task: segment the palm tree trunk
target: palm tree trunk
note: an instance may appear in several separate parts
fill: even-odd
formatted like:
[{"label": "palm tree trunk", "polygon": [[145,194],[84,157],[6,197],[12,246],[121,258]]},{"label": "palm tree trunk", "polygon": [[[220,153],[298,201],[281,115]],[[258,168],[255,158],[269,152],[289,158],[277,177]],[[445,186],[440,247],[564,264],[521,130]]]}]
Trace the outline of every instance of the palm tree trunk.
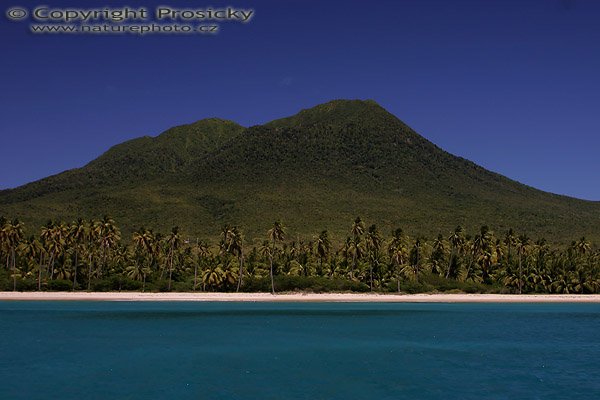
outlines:
[{"label": "palm tree trunk", "polygon": [[16,291],[16,282],[17,284],[16,275],[16,269],[15,250],[13,246],[11,253],[12,253],[12,262],[13,280],[13,291]]},{"label": "palm tree trunk", "polygon": [[194,280],[193,291],[196,291],[197,285],[197,280],[198,266],[196,263],[194,270]]},{"label": "palm tree trunk", "polygon": [[274,282],[273,265],[273,258],[271,255],[270,262],[270,272],[271,284],[272,294],[275,294]]},{"label": "palm tree trunk", "polygon": [[319,270],[320,268],[320,275],[322,275],[323,271],[323,257],[319,257],[319,261],[320,265]]},{"label": "palm tree trunk", "polygon": [[240,258],[239,263],[240,267],[238,283],[236,290],[238,293],[241,287],[243,274],[243,249],[241,249],[240,252]]},{"label": "palm tree trunk", "polygon": [[453,244],[451,251],[448,264],[446,275],[446,279],[449,279],[449,274],[450,276],[452,262],[454,255],[455,250],[455,246]]},{"label": "palm tree trunk", "polygon": [[75,289],[77,279],[78,255],[78,254],[77,250],[75,250],[75,260],[74,271],[73,288],[73,292]]},{"label": "palm tree trunk", "polygon": [[50,280],[53,280],[54,270],[54,265],[55,261],[54,258],[54,254],[51,254],[48,267],[48,270],[50,274]]},{"label": "palm tree trunk", "polygon": [[41,291],[41,280],[43,264],[43,254],[44,253],[40,252],[40,259],[38,267],[38,291]]},{"label": "palm tree trunk", "polygon": [[518,284],[519,290],[519,294],[522,294],[522,256],[520,252],[519,253],[519,286]]},{"label": "palm tree trunk", "polygon": [[419,282],[418,279],[419,266],[420,258],[419,250],[417,247],[416,252],[416,256],[415,271],[414,269],[415,275],[415,279],[417,283]]},{"label": "palm tree trunk", "polygon": [[106,265],[107,255],[106,248],[103,244],[102,246],[102,261],[101,272],[100,270],[99,276],[102,277],[102,269],[106,269]]},{"label": "palm tree trunk", "polygon": [[169,278],[168,289],[170,292],[171,288],[172,279],[173,261],[173,249],[171,249],[171,251],[169,261]]},{"label": "palm tree trunk", "polygon": [[471,269],[473,265],[475,257],[475,253],[471,254],[471,255],[467,269],[467,272],[465,280],[467,280],[470,275]]},{"label": "palm tree trunk", "polygon": [[92,268],[91,255],[90,257],[88,269],[88,281],[87,290],[90,291],[91,287],[91,280],[92,272]]},{"label": "palm tree trunk", "polygon": [[273,296],[275,294],[274,281],[273,264],[273,260],[275,248],[275,241],[273,240],[272,248],[270,256],[270,272],[271,284],[272,292]]}]

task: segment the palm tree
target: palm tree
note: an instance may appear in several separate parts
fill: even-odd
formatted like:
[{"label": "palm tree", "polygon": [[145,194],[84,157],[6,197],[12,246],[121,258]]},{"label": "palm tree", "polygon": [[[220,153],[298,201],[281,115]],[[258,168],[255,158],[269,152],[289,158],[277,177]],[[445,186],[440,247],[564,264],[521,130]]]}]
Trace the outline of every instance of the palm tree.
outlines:
[{"label": "palm tree", "polygon": [[447,280],[451,274],[453,261],[457,258],[457,250],[464,244],[463,230],[462,226],[458,225],[455,229],[453,233],[448,237],[448,241],[450,242],[451,246],[451,250],[449,258],[448,265],[446,273]]},{"label": "palm tree", "polygon": [[517,241],[517,239],[514,232],[512,228],[511,228],[505,233],[504,243],[507,248],[507,264],[511,266],[512,260],[512,249],[515,245]]},{"label": "palm tree", "polygon": [[230,260],[224,260],[224,262],[220,265],[223,271],[222,278],[222,283],[226,288],[234,284],[239,281],[238,277],[235,271],[235,263]]},{"label": "palm tree", "polygon": [[206,242],[200,241],[197,245],[197,256],[198,260],[195,264],[194,273],[194,283],[193,290],[195,291],[197,288],[198,268],[200,264],[209,254],[209,250],[208,245]]},{"label": "palm tree", "polygon": [[430,260],[431,272],[436,273],[440,276],[444,276],[446,271],[445,271],[441,264],[444,262],[446,251],[446,246],[441,232],[433,242],[432,251],[429,260]]},{"label": "palm tree", "polygon": [[406,247],[402,229],[399,228],[394,231],[393,236],[388,246],[388,254],[392,263],[396,266],[397,284],[397,291],[400,292],[400,276],[408,258],[408,252]]},{"label": "palm tree", "polygon": [[361,241],[361,237],[364,233],[364,224],[360,217],[357,217],[354,222],[351,228],[350,232],[353,238],[353,249],[354,247],[353,256],[353,260],[352,267],[350,273],[350,279],[353,279],[353,273],[356,268],[359,254],[359,246]]},{"label": "palm tree", "polygon": [[62,223],[55,223],[50,220],[42,230],[41,236],[44,245],[49,256],[47,268],[47,273],[52,281],[54,275],[54,271],[56,259],[63,253],[67,244],[68,228]]},{"label": "palm tree", "polygon": [[493,246],[493,250],[495,254],[496,260],[498,264],[498,265],[502,265],[502,260],[504,259],[505,251],[501,239],[496,239],[496,240]]},{"label": "palm tree", "polygon": [[229,251],[238,258],[239,268],[238,280],[236,290],[238,293],[242,285],[243,275],[244,259],[243,240],[243,236],[240,230],[236,227],[234,227],[231,232],[231,238],[230,242]]},{"label": "palm tree", "polygon": [[0,255],[5,255],[6,257],[5,266],[7,271],[10,271],[11,261],[12,231],[12,223],[5,218],[0,216]]},{"label": "palm tree", "polygon": [[219,245],[219,250],[221,254],[224,254],[229,253],[229,249],[231,241],[232,229],[229,225],[226,225],[221,229]]},{"label": "palm tree", "polygon": [[71,245],[73,246],[74,256],[75,256],[73,270],[74,268],[73,281],[73,290],[75,290],[77,282],[77,272],[79,265],[79,249],[82,244],[85,240],[87,236],[88,232],[87,227],[83,219],[79,218],[71,225],[68,233]]},{"label": "palm tree", "polygon": [[142,292],[146,291],[145,290],[146,278],[151,271],[147,266],[142,263],[135,262],[133,265],[129,265],[125,270],[126,275],[130,278],[134,280],[142,282]]},{"label": "palm tree", "polygon": [[38,269],[37,286],[37,290],[39,291],[41,290],[42,272],[44,268],[44,259],[46,252],[44,247],[42,241],[35,238],[31,235],[29,242],[35,248],[30,253],[34,253],[39,255]]},{"label": "palm tree", "polygon": [[179,248],[181,242],[181,238],[179,232],[179,228],[177,227],[173,227],[171,233],[165,238],[165,242],[168,247],[168,253],[169,269],[169,273],[168,290],[171,291],[172,280],[173,266],[173,262],[175,255],[175,253]]},{"label": "palm tree", "polygon": [[485,245],[480,251],[477,261],[481,268],[481,280],[486,283],[490,283],[489,281],[491,273],[491,269],[495,259],[493,250],[491,246]]},{"label": "palm tree", "polygon": [[523,281],[522,277],[523,277],[522,265],[523,257],[528,248],[530,241],[526,234],[521,234],[517,239],[516,243],[519,261],[519,275],[518,286],[519,294],[522,294],[522,285]]},{"label": "palm tree", "polygon": [[[4,216],[0,216],[0,255],[2,255],[6,252],[8,255],[8,246],[6,233],[8,232],[5,229],[7,222],[6,218]],[[9,259],[7,256],[6,263],[6,268],[8,271],[9,265]]]},{"label": "palm tree", "polygon": [[[242,283],[243,275],[243,263],[244,259],[243,246],[243,236],[240,230],[236,227],[230,227],[229,225],[225,225],[221,231],[220,248],[221,254],[225,255],[230,254],[238,258],[239,268],[237,287],[235,292],[239,292]],[[228,269],[224,269],[225,273],[229,270]],[[226,280],[228,280],[226,276]]]},{"label": "palm tree", "polygon": [[267,236],[271,244],[271,248],[269,253],[270,263],[270,272],[271,282],[272,294],[275,294],[273,265],[274,257],[275,252],[277,243],[283,241],[285,237],[285,229],[279,221],[275,221],[271,229],[268,229]]},{"label": "palm tree", "polygon": [[415,242],[411,251],[411,259],[412,257],[411,263],[407,266],[409,271],[411,271],[415,281],[418,282],[419,280],[418,278],[421,271],[421,255],[422,251],[423,239],[417,238]]},{"label": "palm tree", "polygon": [[203,285],[212,288],[219,286],[223,281],[223,275],[224,273],[220,266],[222,265],[217,263],[211,263],[208,267],[203,273],[202,278]]},{"label": "palm tree", "polygon": [[88,262],[87,283],[87,290],[90,291],[91,289],[91,281],[93,273],[94,257],[96,250],[95,246],[93,246],[99,242],[98,232],[96,228],[97,222],[93,220],[89,220],[87,224],[87,230],[86,243],[84,249],[86,253]]},{"label": "palm tree", "polygon": [[371,225],[368,230],[366,238],[367,249],[370,261],[370,269],[369,273],[370,277],[370,291],[373,291],[373,269],[378,266],[379,262],[379,253],[381,248],[382,240],[378,231],[376,225]]},{"label": "palm tree", "polygon": [[[310,272],[309,257],[312,250],[312,244],[306,243],[302,240],[298,238],[297,241],[292,242],[290,248],[289,246],[288,261],[286,267],[291,270],[285,271],[289,274],[292,269],[299,271],[301,276],[308,276]],[[322,270],[322,266],[320,264],[319,268],[320,272]]]},{"label": "palm tree", "polygon": [[331,248],[331,243],[329,239],[327,230],[323,230],[319,235],[316,241],[316,250],[317,256],[319,260],[320,269],[323,270],[323,260],[329,256]]},{"label": "palm tree", "polygon": [[[111,249],[115,248],[120,239],[120,232],[112,218],[108,216],[104,216],[102,220],[97,221],[93,229],[95,232],[102,254],[102,268],[106,270],[107,264],[107,260],[110,254]],[[101,270],[99,275],[102,275]]]},{"label": "palm tree", "polygon": [[587,241],[585,237],[581,237],[578,241],[576,241],[574,245],[574,249],[580,256],[584,256],[586,254],[591,250],[591,246],[589,242]]},{"label": "palm tree", "polygon": [[340,272],[343,274],[348,272],[350,264],[349,261],[350,257],[352,253],[352,238],[348,237],[347,236],[343,244],[338,251],[341,255],[342,259],[343,270]]},{"label": "palm tree", "polygon": [[155,244],[155,239],[152,230],[149,230],[142,227],[132,235],[132,240],[134,248],[134,265],[128,268],[130,278],[137,280],[142,280],[142,291],[145,291],[146,278],[153,270],[146,265],[153,266],[153,259]]},{"label": "palm tree", "polygon": [[2,239],[7,250],[7,270],[8,268],[8,261],[10,258],[10,269],[12,270],[13,284],[13,291],[16,291],[17,281],[16,252],[17,249],[24,236],[23,225],[17,218],[11,222],[6,222],[2,228]]},{"label": "palm tree", "polygon": [[34,236],[30,236],[28,240],[25,240],[21,242],[18,248],[19,253],[34,266],[39,258],[39,262],[37,263],[38,273],[38,291],[41,286],[41,273],[43,266],[43,262],[42,258],[44,253],[44,249],[39,240],[37,240]]},{"label": "palm tree", "polygon": [[360,237],[352,237],[348,239],[349,241],[349,250],[352,255],[352,262],[350,270],[349,278],[354,280],[354,273],[358,267],[358,261],[363,258],[364,252],[362,242]]},{"label": "palm tree", "polygon": [[475,236],[471,245],[471,252],[469,264],[465,276],[465,280],[472,277],[471,272],[474,263],[479,260],[480,253],[483,251],[486,251],[491,242],[491,233],[488,226],[481,226],[480,233]]}]

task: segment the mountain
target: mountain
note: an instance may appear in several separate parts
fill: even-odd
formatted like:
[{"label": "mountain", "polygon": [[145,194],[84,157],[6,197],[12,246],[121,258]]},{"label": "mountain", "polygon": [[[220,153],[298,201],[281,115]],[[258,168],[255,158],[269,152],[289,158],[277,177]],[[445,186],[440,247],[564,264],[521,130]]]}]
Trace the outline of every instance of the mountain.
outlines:
[{"label": "mountain", "polygon": [[580,200],[539,191],[487,170],[465,159],[451,155],[428,141],[372,100],[335,100],[263,125],[245,128],[231,121],[208,119],[170,129],[156,137],[142,137],[115,146],[88,165],[40,180],[15,189],[0,191],[0,215],[19,218],[35,228],[49,218],[71,220],[79,216],[88,218],[111,214],[127,233],[143,225],[164,231],[177,224],[190,237],[216,237],[221,226],[227,223],[240,225],[250,240],[258,240],[275,220],[282,220],[292,236],[298,235],[309,238],[327,228],[338,241],[343,240],[354,218],[359,214],[368,224],[375,223],[385,231],[402,226],[410,235],[433,235],[440,231],[445,233],[460,223],[472,232],[485,223],[497,231],[511,228],[554,241],[569,241],[583,235],[595,240],[600,239],[600,203]]}]

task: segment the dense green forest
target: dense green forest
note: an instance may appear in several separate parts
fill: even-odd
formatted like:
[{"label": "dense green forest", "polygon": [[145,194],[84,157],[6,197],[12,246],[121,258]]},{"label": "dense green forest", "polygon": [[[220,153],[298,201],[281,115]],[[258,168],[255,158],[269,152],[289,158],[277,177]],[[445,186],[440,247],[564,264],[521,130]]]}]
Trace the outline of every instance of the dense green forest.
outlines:
[{"label": "dense green forest", "polygon": [[359,218],[348,222],[347,237],[333,238],[325,230],[308,238],[288,238],[283,224],[276,222],[264,232],[264,237],[254,242],[247,241],[237,226],[223,226],[219,240],[213,243],[185,236],[176,226],[165,234],[141,227],[129,237],[122,237],[120,229],[111,217],[95,220],[77,220],[71,223],[48,221],[36,235],[26,236],[24,224],[17,220],[0,219],[0,254],[3,265],[0,274],[0,290],[179,291],[362,291],[415,293],[429,291],[499,293],[600,293],[600,251],[583,237],[563,246],[551,246],[542,238],[534,239],[510,229],[496,234],[485,225],[475,232],[466,232],[461,226],[433,237],[410,236],[398,228],[387,236],[374,225],[369,225]]},{"label": "dense green forest", "polygon": [[[62,221],[110,215],[122,224],[122,234],[129,238],[136,227],[147,226],[165,233],[174,225],[191,236],[217,240],[220,229],[227,224],[240,226],[248,239],[264,235],[265,221],[285,220],[290,238],[309,238],[325,228],[336,241],[342,241],[347,233],[347,222],[360,215],[367,221],[376,221],[379,229],[387,234],[397,227],[432,238],[461,224],[472,235],[480,226],[492,222],[497,233],[513,229],[558,245],[584,235],[593,242],[600,242],[600,202],[585,201],[540,191],[507,178],[445,151],[432,143],[373,101],[336,100],[304,110],[293,116],[246,128],[233,122],[214,118],[172,128],[155,137],[142,137],[116,145],[86,165],[14,189],[0,190],[0,215],[18,218],[29,227],[42,226],[48,218]],[[509,151],[501,157],[512,157]]]}]

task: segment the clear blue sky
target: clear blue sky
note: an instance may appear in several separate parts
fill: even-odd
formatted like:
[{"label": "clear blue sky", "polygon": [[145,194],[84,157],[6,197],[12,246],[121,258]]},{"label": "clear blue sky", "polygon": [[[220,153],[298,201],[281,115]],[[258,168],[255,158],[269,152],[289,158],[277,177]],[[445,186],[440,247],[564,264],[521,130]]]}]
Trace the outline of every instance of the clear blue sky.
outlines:
[{"label": "clear blue sky", "polygon": [[[491,1],[310,1],[288,0],[258,1],[232,0],[225,3],[217,1],[159,1],[174,7],[199,7],[227,5],[255,9],[255,16],[249,24],[223,23],[217,36],[101,36],[35,35],[28,33],[27,24],[7,21],[4,6],[0,18],[0,139],[0,188],[12,187],[87,163],[114,144],[143,135],[155,135],[172,126],[214,116],[234,120],[246,126],[262,123],[335,98],[372,98],[430,140],[449,151],[509,177],[544,190],[599,201],[600,197],[600,1],[517,0]],[[109,2],[81,1],[52,1],[51,7],[103,7]],[[156,1],[130,1],[115,4],[154,8]],[[29,8],[49,2],[17,1],[13,4]]]}]

